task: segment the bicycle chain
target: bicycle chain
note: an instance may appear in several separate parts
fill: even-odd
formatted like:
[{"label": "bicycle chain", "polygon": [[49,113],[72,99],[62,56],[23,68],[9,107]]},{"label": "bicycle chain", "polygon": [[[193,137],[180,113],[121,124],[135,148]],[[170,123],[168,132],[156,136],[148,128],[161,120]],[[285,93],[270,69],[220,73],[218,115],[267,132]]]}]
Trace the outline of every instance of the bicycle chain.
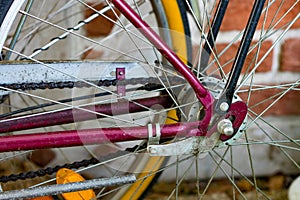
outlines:
[{"label": "bicycle chain", "polygon": [[35,171],[31,171],[23,173],[15,174],[11,174],[6,176],[2,176],[0,177],[0,181],[1,183],[5,183],[10,181],[14,182],[18,180],[32,179],[32,178],[45,176],[47,175],[51,175],[55,173],[60,169],[63,168],[74,169],[78,169],[82,167],[87,167],[90,165],[94,165],[104,161],[106,161],[113,158],[117,155],[117,156],[121,156],[126,154],[130,152],[135,152],[140,149],[145,147],[137,145],[136,146],[129,148],[127,148],[123,151],[119,151],[115,153],[105,156],[100,160],[97,159],[93,157],[94,158],[89,159],[85,159],[81,161],[77,161],[72,163],[67,163],[62,165],[58,165],[54,167],[48,167],[43,169],[39,169]]},{"label": "bicycle chain", "polygon": [[22,83],[4,84],[0,84],[1,88],[6,88],[12,90],[26,90],[47,89],[63,89],[68,88],[70,89],[75,87],[77,88],[94,87],[96,86],[101,87],[105,87],[123,85],[134,85],[141,84],[141,83],[145,85],[148,83],[155,84],[153,83],[160,84],[159,78],[163,83],[167,81],[173,84],[183,83],[182,79],[178,77],[158,78],[151,77],[149,78],[136,78],[121,80],[113,79],[109,79],[93,81],[85,81],[87,82],[79,81],[51,82],[29,83]]},{"label": "bicycle chain", "polygon": [[69,163],[62,165],[58,165],[54,167],[49,167],[44,169],[40,169],[36,171],[30,171],[25,173],[13,174],[6,176],[1,176],[0,178],[0,182],[5,183],[9,181],[15,181],[20,180],[31,179],[37,177],[41,177],[46,175],[50,175],[58,171],[58,170],[62,168],[77,169],[81,167],[87,167],[88,165],[95,164],[99,162],[97,159],[93,158],[90,158],[92,159],[74,162],[69,164]]},{"label": "bicycle chain", "polygon": [[[52,89],[57,88],[61,89],[65,88],[82,87],[91,87],[94,83],[98,86],[105,86],[105,87],[121,85],[134,85],[142,83],[145,84],[138,89],[148,90],[161,89],[162,87],[160,83],[157,78],[151,77],[149,78],[135,78],[131,79],[119,80],[114,79],[112,80],[108,80],[90,81],[89,83],[77,81],[78,82],[67,81],[69,82],[44,82],[38,83],[4,84],[0,84],[0,86],[14,90],[24,90],[47,89]],[[49,167],[45,169],[40,169],[36,171],[30,171],[25,173],[13,174],[6,176],[0,176],[0,182],[5,183],[9,181],[14,181],[21,180],[30,179],[47,175],[50,175],[56,172],[62,168],[77,169],[81,167],[86,167],[90,165],[100,163],[96,158],[90,158],[92,159],[79,161],[69,164],[60,165],[53,167]],[[172,84],[176,84],[183,83],[182,79],[178,77],[171,77],[173,78],[168,78],[168,82]],[[136,147],[128,148],[123,152],[132,152],[137,150],[140,146]],[[106,156],[105,155],[104,159],[112,158],[116,154],[120,155],[120,151],[112,155]],[[161,81],[166,81],[166,78],[160,78]]]}]

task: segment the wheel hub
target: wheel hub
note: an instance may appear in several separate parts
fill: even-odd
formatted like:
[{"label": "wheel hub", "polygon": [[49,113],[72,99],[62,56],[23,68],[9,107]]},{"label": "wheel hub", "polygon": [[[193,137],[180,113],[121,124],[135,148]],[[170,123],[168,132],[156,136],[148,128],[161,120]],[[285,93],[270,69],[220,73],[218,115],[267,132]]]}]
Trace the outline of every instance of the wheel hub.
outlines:
[{"label": "wheel hub", "polygon": [[[225,119],[218,122],[217,127],[218,132],[221,133],[217,146],[222,146],[226,145],[231,144],[236,140],[241,137],[247,120],[246,116],[243,121],[239,127],[233,127],[233,122],[236,118],[240,116],[236,110],[232,116],[233,110],[226,115]],[[195,102],[190,105],[185,106],[182,110],[185,114],[185,118],[181,121],[194,121],[201,120],[205,114],[203,108],[202,104],[198,101],[194,92],[190,85],[186,85],[181,91],[178,96],[178,100],[180,105],[185,105],[189,102]],[[216,100],[218,100],[222,92],[225,87],[225,82],[216,78],[212,77],[204,77],[199,80],[208,90]],[[219,106],[221,110],[225,111],[229,110],[229,106],[227,103],[223,103]],[[232,104],[243,101],[238,95],[234,95],[233,99]]]},{"label": "wheel hub", "polygon": [[[209,129],[204,134],[177,140],[166,144],[148,145],[148,152],[154,156],[167,156],[187,154],[198,154],[207,152],[216,147],[220,148],[235,143],[233,142],[242,136],[246,121],[247,106],[241,100],[236,94],[232,103],[228,109],[224,104],[224,109],[228,110],[225,116],[219,119],[211,119]],[[180,107],[182,122],[194,122],[201,121],[205,116],[205,112],[202,105],[198,100],[192,88],[187,84],[180,92],[178,96],[178,102],[181,107]],[[201,78],[200,81],[211,93],[215,99],[218,99],[222,92],[225,85],[224,81],[214,78]]]}]

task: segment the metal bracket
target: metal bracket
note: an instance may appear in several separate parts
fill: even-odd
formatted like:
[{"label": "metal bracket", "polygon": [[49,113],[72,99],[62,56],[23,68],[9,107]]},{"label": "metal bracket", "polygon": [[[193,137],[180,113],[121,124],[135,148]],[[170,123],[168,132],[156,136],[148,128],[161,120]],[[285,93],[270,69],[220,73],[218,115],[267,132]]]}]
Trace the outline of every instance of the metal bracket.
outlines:
[{"label": "metal bracket", "polygon": [[196,136],[185,139],[177,142],[173,142],[168,144],[156,145],[148,145],[147,149],[151,156],[164,156],[189,155],[194,154],[205,153],[209,151],[216,146],[218,146],[220,142],[219,141],[220,133],[216,132],[213,132],[210,137],[202,137]]},{"label": "metal bracket", "polygon": [[159,123],[155,124],[155,135],[153,131],[153,126],[152,124],[148,124],[148,147],[152,145],[156,145],[159,144],[160,139],[161,135],[161,131],[160,131],[161,129],[159,124],[157,124]]},{"label": "metal bracket", "polygon": [[198,137],[191,137],[187,139],[186,139],[176,142],[167,144],[159,145],[148,145],[148,147],[147,149],[151,156],[172,156],[177,155],[190,154],[194,153],[195,146],[198,146],[199,141]]},{"label": "metal bracket", "polygon": [[[124,80],[125,78],[125,68],[116,68],[116,79],[119,80]],[[118,85],[117,88],[117,94],[120,96],[125,96],[126,94],[126,89],[125,87],[127,86],[123,85]]]}]

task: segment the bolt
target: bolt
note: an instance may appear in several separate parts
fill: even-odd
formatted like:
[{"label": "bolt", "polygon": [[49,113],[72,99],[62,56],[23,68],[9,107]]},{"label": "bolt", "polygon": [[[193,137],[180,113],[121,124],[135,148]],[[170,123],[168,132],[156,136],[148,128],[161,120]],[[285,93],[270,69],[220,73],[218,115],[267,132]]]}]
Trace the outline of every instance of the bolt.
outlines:
[{"label": "bolt", "polygon": [[156,154],[157,153],[157,149],[152,147],[151,148],[150,146],[148,151],[152,154]]},{"label": "bolt", "polygon": [[234,133],[234,129],[231,127],[225,127],[223,131],[224,134],[228,136],[230,136]]},{"label": "bolt", "polygon": [[229,109],[229,105],[225,102],[222,102],[220,105],[220,107],[221,111],[225,112]]},{"label": "bolt", "polygon": [[232,122],[228,119],[225,119],[221,120],[218,124],[217,128],[220,133],[225,135],[230,136],[234,133],[234,128],[233,130]]}]

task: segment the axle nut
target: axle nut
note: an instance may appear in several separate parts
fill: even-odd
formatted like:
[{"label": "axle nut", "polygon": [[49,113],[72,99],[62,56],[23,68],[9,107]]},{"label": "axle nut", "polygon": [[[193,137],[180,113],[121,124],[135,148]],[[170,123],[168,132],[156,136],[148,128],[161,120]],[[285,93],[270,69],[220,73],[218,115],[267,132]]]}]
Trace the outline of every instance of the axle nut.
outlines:
[{"label": "axle nut", "polygon": [[224,119],[222,120],[218,123],[218,124],[217,128],[219,132],[219,133],[224,134],[228,136],[231,136],[234,132],[233,126],[231,121],[228,119]]}]

